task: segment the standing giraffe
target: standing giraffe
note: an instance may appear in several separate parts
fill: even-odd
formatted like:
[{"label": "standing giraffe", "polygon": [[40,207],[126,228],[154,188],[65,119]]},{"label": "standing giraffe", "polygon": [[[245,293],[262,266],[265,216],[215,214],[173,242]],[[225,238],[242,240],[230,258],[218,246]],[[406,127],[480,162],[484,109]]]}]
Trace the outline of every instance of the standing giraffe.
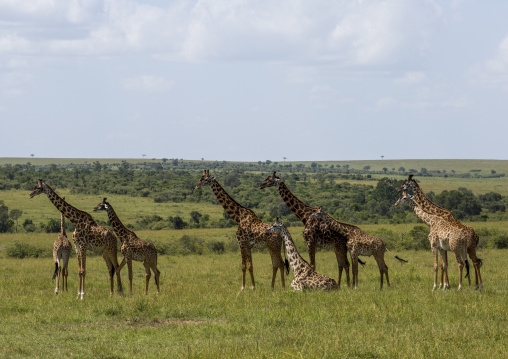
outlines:
[{"label": "standing giraffe", "polygon": [[272,226],[267,229],[267,233],[280,233],[284,241],[290,265],[294,273],[294,278],[290,286],[295,290],[300,291],[306,289],[315,290],[319,289],[323,290],[338,289],[337,281],[327,276],[315,272],[309,263],[302,258],[298,251],[286,226],[277,218],[276,222]]},{"label": "standing giraffe", "polygon": [[[319,218],[329,225],[333,230],[348,238],[347,247],[352,259],[353,287],[358,288],[358,255],[369,256],[373,255],[378,265],[380,273],[380,289],[383,289],[383,275],[385,276],[388,287],[390,287],[388,272],[388,268],[385,263],[384,258],[384,253],[387,251],[393,255],[386,247],[383,241],[379,238],[365,233],[357,226],[337,221],[320,208],[312,216],[316,218]],[[408,262],[395,255],[394,256],[396,259],[402,262]]]},{"label": "standing giraffe", "polygon": [[55,193],[53,189],[40,178],[29,196],[31,198],[42,193],[46,194],[48,198],[61,213],[74,224],[75,230],[72,235],[78,260],[78,272],[79,276],[78,299],[84,299],[85,291],[86,261],[86,251],[90,250],[102,253],[103,258],[108,268],[110,280],[110,295],[112,295],[114,286],[113,277],[116,270],[117,282],[117,292],[122,295],[122,287],[120,273],[117,269],[118,268],[117,255],[117,239],[112,231],[96,223],[92,216],[86,212],[78,209],[72,206]]},{"label": "standing giraffe", "polygon": [[[414,200],[412,196],[403,191],[403,193],[394,206],[405,203],[409,204],[417,216],[426,224],[430,227],[429,239],[434,258],[434,282],[433,291],[438,288],[449,289],[450,287],[447,270],[448,266],[447,251],[454,251],[459,268],[459,291],[462,287],[462,271],[464,264],[466,267],[466,275],[470,284],[469,271],[469,266],[466,253],[466,235],[465,231],[456,229],[448,222],[439,216],[425,212]],[[439,252],[441,255],[441,278],[439,286],[437,286],[438,268],[438,258]]]},{"label": "standing giraffe", "polygon": [[121,252],[124,256],[124,258],[118,268],[119,272],[127,262],[130,285],[130,294],[133,295],[132,288],[133,273],[132,270],[132,260],[143,262],[145,269],[145,296],[148,292],[148,286],[151,275],[150,268],[154,273],[154,277],[157,288],[157,294],[159,294],[159,280],[160,272],[157,268],[157,251],[155,247],[152,243],[139,239],[135,233],[124,226],[118,217],[113,208],[107,201],[105,197],[103,201],[93,208],[93,211],[106,210],[109,220],[114,231],[122,243]]},{"label": "standing giraffe", "polygon": [[[349,239],[340,233],[331,230],[327,224],[311,216],[320,208],[310,206],[303,202],[292,193],[281,178],[277,176],[275,171],[270,175],[260,184],[259,189],[263,189],[269,187],[276,187],[281,197],[292,212],[301,220],[305,227],[303,235],[307,245],[311,267],[315,270],[315,255],[317,247],[324,248],[333,246],[338,264],[338,279],[337,281],[339,288],[341,283],[342,271],[345,270],[348,288],[350,285],[349,262],[347,258],[347,248],[346,244]],[[366,264],[359,259],[358,260],[362,265]]]},{"label": "standing giraffe", "polygon": [[198,182],[195,188],[198,189],[204,186],[209,185],[220,203],[228,214],[238,225],[236,236],[240,248],[242,260],[242,291],[245,287],[245,276],[247,266],[251,279],[252,289],[255,289],[255,285],[252,260],[251,248],[263,248],[268,247],[271,256],[273,272],[271,286],[273,291],[277,272],[277,270],[280,270],[282,288],[285,288],[284,271],[284,262],[281,256],[282,239],[280,233],[267,233],[266,230],[271,226],[260,220],[252,210],[244,207],[239,204],[233,199],[228,194],[217,181],[215,177],[210,175],[206,169]]},{"label": "standing giraffe", "polygon": [[[483,288],[483,284],[480,271],[480,267],[482,266],[482,260],[476,256],[476,250],[479,241],[479,237],[472,227],[464,224],[457,220],[451,211],[439,206],[428,199],[423,192],[417,182],[413,179],[413,175],[410,175],[399,188],[398,191],[401,192],[412,190],[413,192],[413,199],[418,206],[425,212],[439,216],[449,223],[457,232],[459,234],[465,237],[467,253],[472,261],[475,271],[475,289],[481,290]],[[468,275],[469,285],[471,285],[470,277]]]},{"label": "standing giraffe", "polygon": [[61,231],[53,245],[53,258],[55,265],[55,270],[52,278],[56,280],[55,296],[59,293],[59,288],[60,276],[62,276],[62,286],[63,290],[67,291],[68,289],[67,281],[68,275],[68,264],[72,247],[70,242],[67,237],[66,233],[65,224],[65,218],[62,212],[61,215]]}]

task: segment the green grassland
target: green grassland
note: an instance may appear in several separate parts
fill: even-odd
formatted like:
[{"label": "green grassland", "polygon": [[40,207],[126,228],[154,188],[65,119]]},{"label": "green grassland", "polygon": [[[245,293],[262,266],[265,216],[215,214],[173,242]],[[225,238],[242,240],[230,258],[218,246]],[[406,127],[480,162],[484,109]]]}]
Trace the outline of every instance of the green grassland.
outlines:
[{"label": "green grassland", "polygon": [[[504,358],[508,349],[508,334],[506,300],[508,293],[508,252],[504,250],[482,250],[479,255],[484,259],[483,273],[485,288],[480,292],[469,289],[457,291],[458,271],[453,261],[449,270],[452,290],[431,292],[433,278],[432,255],[426,251],[398,253],[410,262],[403,265],[386,255],[392,287],[379,292],[379,272],[373,258],[367,258],[367,266],[360,269],[358,290],[343,288],[333,292],[295,292],[289,289],[292,272],[286,280],[286,290],[281,289],[279,279],[274,291],[270,291],[271,267],[268,253],[254,253],[256,289],[240,291],[240,253],[228,253],[221,255],[160,256],[158,265],[161,272],[161,295],[156,295],[152,278],[148,296],[143,295],[144,274],[141,263],[134,262],[134,296],[109,296],[107,273],[103,259],[96,255],[87,261],[86,298],[82,301],[76,300],[77,282],[76,259],[72,257],[69,268],[69,291],[54,296],[53,267],[52,259],[0,259],[0,356],[4,358],[63,357],[90,358],[168,357],[183,358],[260,358],[304,357],[319,358],[474,358],[479,357]],[[320,272],[334,277],[338,274],[333,252],[318,252],[317,267]],[[124,289],[128,282],[125,269],[122,273]]]},{"label": "green grassland", "polygon": [[[430,251],[395,251],[409,263],[401,265],[387,253],[385,259],[389,268],[391,288],[379,291],[379,272],[373,258],[366,258],[367,266],[359,268],[359,289],[353,290],[345,287],[333,292],[294,292],[289,287],[293,274],[286,279],[286,290],[281,290],[279,277],[274,291],[270,291],[271,263],[268,251],[253,251],[256,289],[241,291],[241,263],[233,228],[136,231],[139,237],[153,242],[160,247],[186,236],[199,238],[206,242],[224,241],[228,250],[222,255],[206,249],[202,255],[160,255],[158,266],[161,272],[161,294],[156,296],[153,276],[147,297],[143,294],[144,270],[140,262],[134,262],[134,296],[110,296],[106,267],[100,255],[90,256],[87,261],[86,297],[83,301],[77,300],[77,260],[73,254],[69,266],[69,291],[54,296],[53,265],[50,255],[56,233],[1,233],[0,239],[0,358],[64,357],[91,358],[169,357],[181,358],[285,358],[299,357],[322,358],[474,358],[478,357],[505,358],[508,351],[508,311],[505,306],[508,295],[508,249],[480,249],[478,254],[483,260],[484,291],[468,289],[458,292],[458,270],[452,254],[448,256],[451,290],[433,292],[433,259]],[[179,216],[188,221],[191,210],[209,215],[212,221],[223,217],[222,206],[207,202],[155,203],[152,198],[110,194],[102,195],[71,194],[69,189],[56,189],[69,203],[92,214],[94,218],[106,224],[108,218],[104,212],[95,213],[90,210],[106,196],[124,223],[129,224],[146,215]],[[465,173],[473,169],[508,174],[508,161],[466,160],[380,160],[318,162],[321,166],[344,165],[359,169],[369,165],[373,171],[402,167]],[[450,190],[465,186],[477,194],[492,191],[508,196],[508,178],[418,177],[423,192]],[[27,190],[0,191],[0,199],[11,209],[24,210],[18,222],[29,219],[45,222],[61,215],[44,195],[29,199]],[[367,224],[359,226],[367,233],[376,234],[385,229],[393,234],[390,244],[396,247],[396,241],[418,224],[414,215],[414,220],[401,224]],[[96,159],[46,159],[32,158],[10,159],[0,158],[0,165],[30,162],[35,165],[93,163]],[[41,258],[13,259],[5,251],[16,243],[24,243],[46,250]],[[334,252],[321,250],[316,256],[318,272],[337,278],[337,266]],[[507,230],[508,222],[468,222],[476,230]],[[303,257],[308,259],[300,225],[289,228]],[[124,290],[128,287],[127,269],[122,274]],[[98,159],[102,163],[119,163],[121,159]],[[372,185],[379,178],[384,174],[372,174]],[[336,180],[362,184],[369,181]],[[127,160],[140,163],[152,160]],[[402,179],[402,174],[387,177]],[[311,162],[300,162],[309,167]]]}]

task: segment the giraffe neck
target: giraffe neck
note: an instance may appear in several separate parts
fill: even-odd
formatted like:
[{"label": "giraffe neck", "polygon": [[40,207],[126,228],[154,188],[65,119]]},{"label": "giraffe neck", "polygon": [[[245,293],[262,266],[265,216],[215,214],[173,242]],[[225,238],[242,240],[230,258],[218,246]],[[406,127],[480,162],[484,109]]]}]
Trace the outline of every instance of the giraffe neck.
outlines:
[{"label": "giraffe neck", "polygon": [[443,208],[437,205],[427,198],[423,192],[416,183],[415,187],[413,199],[420,208],[424,211],[430,214],[439,216],[445,220],[452,222],[456,222],[457,221],[454,216],[450,211]]},{"label": "giraffe neck", "polygon": [[62,235],[66,235],[65,222],[65,218],[62,212],[61,214],[61,233]]},{"label": "giraffe neck", "polygon": [[213,180],[211,187],[218,200],[228,214],[236,223],[240,223],[240,220],[248,213],[245,213],[249,210],[242,206],[233,199],[223,188],[217,181],[218,180]]},{"label": "giraffe neck", "polygon": [[134,233],[127,228],[123,224],[118,217],[112,206],[108,204],[107,207],[107,212],[108,218],[114,231],[123,243],[126,239],[130,238],[128,237],[134,234]]},{"label": "giraffe neck", "polygon": [[409,202],[410,207],[411,207],[416,215],[426,224],[430,227],[434,225],[441,217],[426,212],[422,209],[419,206],[412,198]]},{"label": "giraffe neck", "polygon": [[332,230],[347,238],[349,238],[355,233],[360,231],[360,230],[357,226],[341,222],[336,220],[329,215],[325,216],[324,221],[330,228]]},{"label": "giraffe neck", "polygon": [[44,183],[44,190],[48,198],[59,211],[76,226],[84,224],[92,225],[96,225],[96,223],[92,216],[86,212],[78,209],[69,204],[54,192],[52,188],[48,185]]},{"label": "giraffe neck", "polygon": [[289,262],[294,273],[295,277],[303,273],[311,268],[309,264],[303,259],[297,250],[295,245],[290,234],[284,226],[281,230],[281,234],[285,245]]},{"label": "giraffe neck", "polygon": [[284,182],[280,182],[278,186],[279,193],[286,204],[295,215],[302,221],[305,226],[310,217],[318,208],[309,206],[294,195],[285,184]]}]

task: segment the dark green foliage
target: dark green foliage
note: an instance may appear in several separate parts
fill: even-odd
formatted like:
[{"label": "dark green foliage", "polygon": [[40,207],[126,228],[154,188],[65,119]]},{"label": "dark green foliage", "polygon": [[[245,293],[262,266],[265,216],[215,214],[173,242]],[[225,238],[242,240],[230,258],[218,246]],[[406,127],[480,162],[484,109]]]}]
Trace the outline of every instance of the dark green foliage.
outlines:
[{"label": "dark green foliage", "polygon": [[13,226],[14,226],[14,221],[9,218],[9,214],[8,207],[5,205],[3,200],[0,200],[0,233],[10,232],[11,231]]},{"label": "dark green foliage", "polygon": [[28,258],[51,257],[52,255],[51,251],[42,249],[26,243],[17,242],[7,248],[6,251],[7,256],[13,258]]},{"label": "dark green foliage", "polygon": [[458,190],[444,191],[434,197],[435,203],[453,212],[454,215],[459,219],[463,219],[472,216],[476,216],[481,213],[482,207],[480,202],[471,191],[465,188],[459,188]]},{"label": "dark green foliage", "polygon": [[44,225],[44,228],[43,228],[46,233],[60,233],[61,229],[61,221],[59,220],[54,219],[50,219],[46,225]]},{"label": "dark green foliage", "polygon": [[211,241],[213,242],[208,242],[207,245],[210,250],[210,251],[214,252],[218,254],[221,254],[225,252],[225,245],[223,241]]}]

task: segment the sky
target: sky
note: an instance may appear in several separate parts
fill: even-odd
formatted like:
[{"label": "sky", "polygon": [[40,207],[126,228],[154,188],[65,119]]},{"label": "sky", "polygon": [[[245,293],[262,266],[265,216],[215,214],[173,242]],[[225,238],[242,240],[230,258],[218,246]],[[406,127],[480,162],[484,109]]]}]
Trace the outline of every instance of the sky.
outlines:
[{"label": "sky", "polygon": [[314,161],[396,159],[508,159],[508,1],[454,0],[256,0],[0,0],[0,157],[87,158],[174,158],[190,160],[263,161]]}]

